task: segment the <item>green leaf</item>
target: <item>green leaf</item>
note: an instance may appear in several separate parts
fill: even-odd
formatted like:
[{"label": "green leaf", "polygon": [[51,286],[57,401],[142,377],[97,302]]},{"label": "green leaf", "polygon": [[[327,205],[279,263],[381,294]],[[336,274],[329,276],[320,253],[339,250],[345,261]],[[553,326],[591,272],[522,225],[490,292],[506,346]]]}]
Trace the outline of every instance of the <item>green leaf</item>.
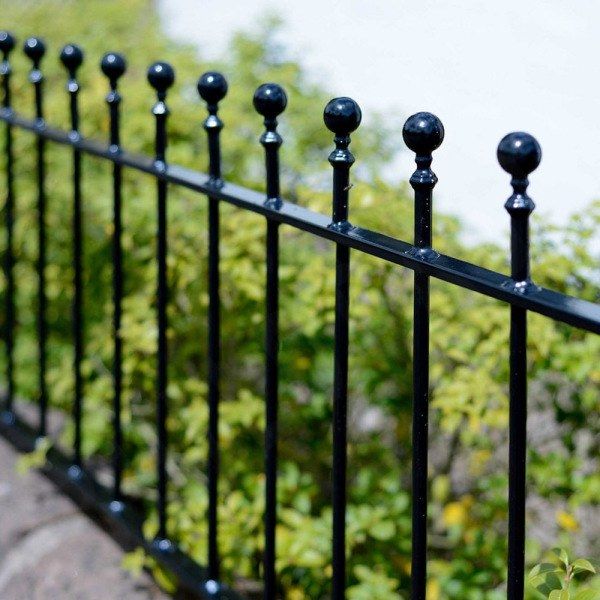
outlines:
[{"label": "green leaf", "polygon": [[388,520],[384,520],[377,523],[372,526],[369,530],[370,535],[376,539],[381,541],[385,541],[391,539],[395,532],[395,526],[393,522]]},{"label": "green leaf", "polygon": [[142,548],[138,548],[134,550],[125,554],[122,559],[121,564],[122,568],[130,572],[135,576],[139,576],[144,566],[145,558],[145,553]]},{"label": "green leaf", "polygon": [[565,550],[561,548],[553,548],[552,551],[567,568],[569,565],[568,556]]},{"label": "green leaf", "polygon": [[534,566],[531,570],[529,576],[532,578],[542,574],[551,573],[558,573],[564,571],[555,564],[551,563],[541,563]]},{"label": "green leaf", "polygon": [[177,589],[177,580],[175,576],[169,571],[164,568],[157,563],[152,568],[152,573],[158,585],[165,591],[169,593],[174,593]]},{"label": "green leaf", "polygon": [[23,454],[19,457],[16,463],[16,470],[19,475],[24,475],[31,469],[44,467],[46,463],[46,456],[52,445],[50,438],[44,437],[39,439],[36,443],[35,449],[32,452]]},{"label": "green leaf", "polygon": [[586,559],[581,558],[574,561],[572,565],[575,573],[586,571],[592,573],[596,573],[596,570],[592,564]]},{"label": "green leaf", "polygon": [[550,593],[549,598],[549,600],[569,600],[570,598],[570,594],[568,590],[554,590]]},{"label": "green leaf", "polygon": [[589,588],[587,589],[582,589],[577,592],[573,600],[600,600],[600,590],[594,590]]}]

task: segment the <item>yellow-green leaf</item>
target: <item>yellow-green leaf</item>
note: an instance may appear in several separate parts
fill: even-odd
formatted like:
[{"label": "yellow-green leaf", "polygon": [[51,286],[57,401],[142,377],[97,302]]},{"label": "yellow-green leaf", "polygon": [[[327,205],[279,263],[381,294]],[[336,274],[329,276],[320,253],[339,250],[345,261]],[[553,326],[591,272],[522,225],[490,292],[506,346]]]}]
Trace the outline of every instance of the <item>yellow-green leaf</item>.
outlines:
[{"label": "yellow-green leaf", "polygon": [[572,565],[575,572],[587,571],[592,573],[596,573],[596,570],[592,564],[586,559],[581,558],[574,561]]}]

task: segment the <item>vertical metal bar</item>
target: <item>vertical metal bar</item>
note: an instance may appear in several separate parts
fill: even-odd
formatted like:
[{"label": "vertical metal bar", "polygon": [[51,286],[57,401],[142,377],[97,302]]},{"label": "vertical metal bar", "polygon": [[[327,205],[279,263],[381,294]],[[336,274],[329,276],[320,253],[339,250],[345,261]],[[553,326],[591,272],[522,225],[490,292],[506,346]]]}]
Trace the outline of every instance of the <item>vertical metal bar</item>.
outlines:
[{"label": "vertical metal bar", "polygon": [[219,293],[220,284],[219,263],[219,239],[220,219],[218,201],[214,198],[208,198],[208,228],[209,232],[208,251],[208,279],[209,297],[208,320],[208,391],[209,413],[208,438],[209,444],[208,469],[208,489],[209,495],[208,518],[209,526],[208,551],[209,580],[217,582],[219,579],[218,528],[218,516],[217,512],[219,467],[218,430],[219,405],[220,392],[219,385],[220,363],[220,316]]},{"label": "vertical metal bar", "polygon": [[414,273],[414,307],[413,358],[413,418],[412,427],[413,453],[412,476],[413,497],[412,514],[412,598],[425,600],[427,556],[427,520],[428,452],[429,348],[429,277],[421,273]]},{"label": "vertical metal bar", "polygon": [[[72,172],[73,180],[73,240],[74,292],[72,304],[72,332],[74,343],[73,370],[74,374],[74,394],[73,411],[74,431],[73,464],[69,470],[69,474],[74,480],[82,476],[82,460],[81,445],[83,386],[81,367],[84,349],[83,344],[83,299],[82,276],[83,247],[82,232],[81,181],[81,152],[77,147],[73,147],[73,168]],[[70,136],[71,140],[76,141],[80,140],[78,101],[79,85],[76,78],[76,73],[83,61],[83,52],[79,47],[73,44],[67,44],[61,52],[60,58],[68,73],[67,91],[69,92],[71,129]]]},{"label": "vertical metal bar", "polygon": [[[121,207],[122,201],[122,170],[120,165],[115,162],[113,166],[113,221],[112,244],[113,274],[113,335],[114,339],[113,362],[113,486],[112,494],[113,498],[110,504],[110,509],[116,513],[122,512],[124,506],[121,488],[122,474],[122,427],[121,423],[122,367],[122,352],[121,321],[123,286],[122,245],[121,241],[122,231]],[[121,153],[119,111],[121,96],[117,90],[118,79],[125,73],[126,63],[123,57],[114,53],[104,54],[101,64],[102,71],[109,78],[110,90],[106,98],[109,107],[110,121],[110,151],[115,154]]]},{"label": "vertical metal bar", "polygon": [[[337,244],[336,250],[335,316],[334,343],[333,418],[332,507],[333,511],[332,554],[332,600],[341,600],[345,599],[346,577],[346,563],[345,534],[347,494],[347,416],[349,317],[349,275],[350,253],[349,247]],[[333,217],[330,227],[340,231],[347,231],[352,228],[348,220],[349,183],[349,170],[356,160],[348,148],[351,140],[350,135],[360,124],[362,116],[360,108],[354,100],[346,97],[332,99],[324,109],[324,121],[327,128],[335,134],[334,141],[336,146],[329,156],[329,161],[333,169]]]},{"label": "vertical metal bar", "polygon": [[[157,180],[157,318],[158,334],[157,361],[157,427],[158,449],[157,465],[158,485],[158,514],[159,526],[154,545],[162,551],[169,551],[173,549],[173,545],[167,536],[167,480],[166,461],[168,440],[166,424],[168,403],[167,392],[168,364],[167,331],[167,309],[168,295],[167,272],[167,182],[158,175]],[[157,92],[157,101],[153,107],[152,112],[156,118],[155,167],[159,174],[165,171],[167,139],[166,126],[169,111],[165,101],[168,88],[174,83],[175,77],[173,68],[168,63],[158,62],[150,66],[147,76],[149,83]]]},{"label": "vertical metal bar", "polygon": [[[429,388],[429,277],[415,270],[414,279],[413,384],[413,421],[412,428],[413,452],[412,475],[413,496],[412,513],[412,556],[411,579],[413,600],[426,600],[427,554],[428,424]],[[434,114],[421,112],[410,117],[404,125],[403,136],[407,145],[416,155],[417,168],[409,180],[414,190],[415,204],[415,225],[414,232],[416,251],[419,256],[428,257],[436,254],[431,248],[432,238],[432,192],[438,178],[431,169],[432,153],[443,142],[444,132],[442,124]]]},{"label": "vertical metal bar", "polygon": [[[509,498],[508,565],[507,598],[511,600],[522,600],[524,596],[524,577],[526,514],[527,394],[527,313],[525,309],[511,305],[510,358],[509,449]],[[529,217],[535,206],[533,200],[527,195],[528,175],[540,165],[541,149],[537,141],[530,134],[515,132],[504,137],[499,144],[497,154],[500,166],[512,176],[513,193],[504,205],[511,217],[511,282],[515,289],[524,294],[535,288],[530,276],[529,257]]]},{"label": "vertical metal bar", "polygon": [[[37,264],[38,286],[38,301],[37,320],[39,375],[39,420],[38,433],[41,438],[47,434],[47,408],[48,400],[46,379],[47,351],[47,323],[46,319],[47,305],[45,269],[46,269],[46,232],[45,227],[46,205],[45,176],[45,139],[41,136],[37,136],[37,179],[38,195],[37,202],[38,224],[38,255]],[[28,38],[24,45],[24,51],[33,64],[28,80],[34,85],[36,125],[39,131],[45,128],[43,109],[43,75],[40,69],[40,63],[45,53],[45,44],[38,38]]]},{"label": "vertical metal bar", "polygon": [[[6,284],[6,318],[4,335],[6,346],[7,368],[6,372],[7,388],[4,409],[2,416],[3,422],[9,424],[14,422],[13,406],[14,396],[14,341],[15,319],[14,240],[14,197],[13,174],[13,153],[12,128],[10,124],[6,122],[5,133],[6,182],[5,212],[6,232],[6,248],[4,265]],[[10,80],[11,72],[9,57],[15,45],[15,40],[10,33],[2,31],[0,35],[0,50],[3,56],[0,66],[0,75],[2,75],[3,100],[2,104],[3,110],[7,113],[12,113]]]},{"label": "vertical metal bar", "polygon": [[277,583],[275,568],[276,554],[277,494],[278,432],[278,381],[279,317],[278,312],[279,280],[278,276],[279,258],[279,224],[269,220],[267,224],[266,247],[266,301],[265,305],[266,315],[265,342],[265,405],[266,409],[265,436],[265,503],[264,524],[265,545],[263,561],[264,592],[263,598],[272,600],[276,597]]},{"label": "vertical metal bar", "polygon": [[[264,591],[263,596],[265,600],[275,600],[277,585],[275,567],[276,553],[277,492],[278,388],[279,312],[279,222],[267,219],[266,254],[265,351],[265,405],[266,413],[265,436],[265,512],[264,516],[265,538],[265,546],[263,563]],[[277,130],[277,116],[281,114],[287,105],[287,98],[284,90],[276,84],[264,84],[257,89],[253,99],[254,107],[264,118],[265,131],[259,139],[265,150],[265,159],[267,194],[265,205],[277,210],[282,206],[279,181],[279,158],[278,151],[283,141]]]},{"label": "vertical metal bar", "polygon": [[346,572],[345,541],[347,455],[347,388],[348,366],[348,330],[349,308],[349,247],[338,245],[336,251],[335,322],[333,412],[333,470],[332,474],[333,488],[333,564],[332,598],[338,600],[345,598]]},{"label": "vertical metal bar", "polygon": [[509,523],[508,546],[508,587],[507,597],[511,600],[522,600],[524,592],[524,569],[526,485],[527,377],[526,353],[527,327],[526,310],[519,307],[511,306],[510,325],[510,393],[509,416]]},{"label": "vertical metal bar", "polygon": [[[208,437],[209,448],[208,457],[208,574],[207,591],[218,595],[219,589],[218,518],[217,510],[218,494],[219,460],[218,437],[220,354],[220,303],[219,246],[219,208],[217,199],[209,196],[208,203],[208,290],[209,297],[208,320],[208,394],[209,414]],[[216,189],[222,187],[220,145],[220,132],[224,125],[218,115],[218,104],[227,94],[227,82],[220,73],[208,72],[200,77],[197,87],[201,97],[206,103],[209,115],[203,123],[208,137],[209,161],[209,184]]]}]

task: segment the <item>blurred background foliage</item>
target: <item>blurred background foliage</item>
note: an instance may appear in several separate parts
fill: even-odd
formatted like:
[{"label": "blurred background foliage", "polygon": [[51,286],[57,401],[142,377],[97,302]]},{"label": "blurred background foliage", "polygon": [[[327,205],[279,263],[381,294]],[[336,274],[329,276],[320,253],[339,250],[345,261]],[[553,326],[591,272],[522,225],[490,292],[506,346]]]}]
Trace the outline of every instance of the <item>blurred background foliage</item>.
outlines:
[{"label": "blurred background foliage", "polygon": [[[49,51],[43,62],[49,124],[68,127],[66,75],[57,58],[62,45],[79,42],[87,54],[80,72],[83,134],[107,139],[106,81],[98,67],[104,51],[122,51],[130,64],[122,83],[123,144],[128,150],[153,153],[152,91],[145,81],[146,66],[158,59],[173,62],[178,80],[169,94],[169,161],[202,170],[207,162],[202,121],[206,113],[195,92],[196,78],[207,69],[223,70],[231,89],[222,104],[224,174],[230,180],[263,190],[262,124],[251,103],[254,88],[268,80],[286,88],[290,105],[281,120],[284,197],[328,214],[331,171],[326,159],[333,143],[321,120],[323,106],[336,91],[317,85],[274,41],[277,19],[267,19],[252,30],[234,35],[221,64],[206,64],[194,49],[165,39],[150,0],[2,0],[3,24],[22,41],[31,34],[44,37]],[[503,598],[506,572],[508,312],[500,302],[433,280],[431,301],[430,552],[428,599],[493,600]],[[408,598],[410,572],[410,461],[412,273],[355,252],[352,256],[350,371],[348,550],[351,600]],[[334,290],[333,245],[283,225],[281,244],[281,367],[278,562],[282,596],[290,600],[328,598],[330,573],[331,394]],[[531,565],[557,544],[576,556],[600,557],[599,382],[600,338],[531,314],[529,341],[530,392],[527,561]],[[263,441],[264,219],[223,204],[222,209],[223,395],[221,409],[220,543],[226,580],[259,579],[261,573],[263,490],[262,455]],[[175,540],[198,561],[206,562],[206,517],[206,202],[202,196],[171,187],[169,201],[170,364],[169,371],[169,527]],[[155,460],[155,182],[141,174],[125,171],[124,202],[125,293],[123,326],[125,387],[123,415],[127,453],[125,491],[148,500],[147,534],[154,532]],[[111,178],[108,164],[84,157],[85,287],[86,332],[84,454],[98,464],[111,452]],[[73,392],[70,300],[72,293],[70,151],[51,145],[48,152],[48,200],[49,387],[52,407],[70,410]],[[351,222],[404,239],[412,239],[412,202],[408,186],[382,177],[401,145],[401,124],[373,115],[353,137],[352,148],[357,157],[350,207]],[[34,139],[16,130],[17,382],[19,396],[35,400],[36,212]],[[599,299],[597,240],[600,202],[558,229],[533,217],[532,266],[536,283],[595,302]],[[458,220],[436,212],[434,241],[439,251],[507,272],[507,244],[465,245]],[[32,116],[33,94],[26,75],[30,66],[19,48],[12,56],[15,109]]]}]

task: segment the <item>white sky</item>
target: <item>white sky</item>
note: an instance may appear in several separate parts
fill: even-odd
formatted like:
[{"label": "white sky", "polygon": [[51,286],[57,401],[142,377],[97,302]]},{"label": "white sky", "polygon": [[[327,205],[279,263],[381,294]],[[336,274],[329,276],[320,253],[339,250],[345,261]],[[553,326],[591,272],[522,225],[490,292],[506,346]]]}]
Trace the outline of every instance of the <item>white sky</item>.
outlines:
[{"label": "white sky", "polygon": [[[600,2],[592,0],[436,0],[278,0],[159,0],[166,30],[171,35],[195,43],[206,58],[219,56],[235,30],[252,28],[267,11],[276,11],[286,20],[286,47],[335,95],[353,96],[362,107],[367,120],[369,110],[391,108],[407,116],[422,109],[436,113],[445,125],[446,139],[434,156],[434,169],[439,177],[435,205],[465,218],[471,238],[498,238],[508,233],[508,217],[502,206],[509,193],[509,178],[496,163],[495,150],[499,139],[507,132],[522,129],[535,135],[543,148],[542,164],[531,177],[530,192],[540,212],[551,216],[556,223],[565,223],[567,215],[600,195]],[[412,170],[411,157],[405,152],[398,163],[398,178],[408,178]]]}]

